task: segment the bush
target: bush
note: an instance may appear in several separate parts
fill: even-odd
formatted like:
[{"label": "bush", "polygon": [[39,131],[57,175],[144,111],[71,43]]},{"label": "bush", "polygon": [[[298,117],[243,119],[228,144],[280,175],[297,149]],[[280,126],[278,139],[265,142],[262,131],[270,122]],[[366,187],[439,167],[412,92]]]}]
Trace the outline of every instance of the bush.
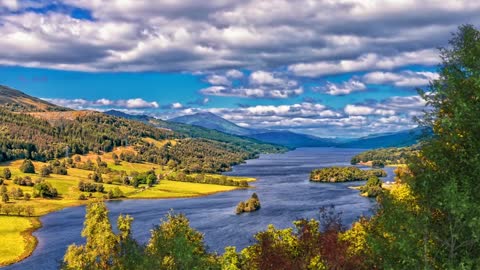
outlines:
[{"label": "bush", "polygon": [[18,176],[14,178],[13,183],[22,186],[34,186],[34,182],[32,180],[30,176],[20,177],[19,178]]},{"label": "bush", "polygon": [[87,192],[98,192],[102,193],[104,192],[104,188],[103,184],[90,183],[82,181],[80,181],[78,187],[80,191]]},{"label": "bush", "polygon": [[3,177],[8,180],[10,179],[12,175],[10,169],[8,168],[4,168],[3,171]]},{"label": "bush", "polygon": [[49,165],[44,165],[40,170],[40,174],[42,177],[46,177],[50,175],[52,172],[52,167]]},{"label": "bush", "polygon": [[33,197],[50,198],[54,198],[58,196],[58,193],[56,189],[51,184],[46,182],[42,180],[35,184],[33,188]]},{"label": "bush", "polygon": [[31,160],[27,160],[26,158],[20,167],[20,170],[24,173],[35,173],[35,169],[34,165]]},{"label": "bush", "polygon": [[260,206],[260,201],[257,194],[255,193],[253,193],[251,197],[251,198],[244,202],[240,202],[237,206],[236,210],[236,214],[240,214],[244,212],[252,212],[257,210],[260,209],[261,205]]}]

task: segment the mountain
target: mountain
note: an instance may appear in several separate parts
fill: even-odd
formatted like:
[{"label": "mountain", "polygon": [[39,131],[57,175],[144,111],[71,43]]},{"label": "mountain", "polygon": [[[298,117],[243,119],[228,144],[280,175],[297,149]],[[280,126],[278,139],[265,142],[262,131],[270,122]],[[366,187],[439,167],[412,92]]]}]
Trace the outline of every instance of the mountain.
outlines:
[{"label": "mountain", "polygon": [[419,142],[424,136],[428,136],[432,134],[431,129],[419,127],[414,129],[392,133],[387,133],[375,134],[360,138],[338,145],[338,147],[351,148],[361,148],[370,149],[374,148],[397,147],[401,147],[410,146],[415,144]]},{"label": "mountain", "polygon": [[225,133],[250,137],[263,142],[285,146],[290,148],[305,147],[311,147],[334,146],[335,142],[329,139],[319,138],[314,136],[296,133],[289,131],[285,131],[281,130],[277,131],[269,130],[253,129],[241,127],[221,117],[209,112],[204,112],[183,116],[171,119],[169,122],[182,123],[217,130]]},{"label": "mountain", "polygon": [[202,112],[194,114],[182,116],[170,119],[169,121],[172,122],[187,124],[192,125],[199,126],[220,131],[225,133],[237,135],[246,135],[250,134],[255,133],[255,131],[245,128],[239,126],[221,117],[209,112]]},{"label": "mountain", "polygon": [[334,139],[326,139],[304,134],[300,134],[288,131],[269,131],[271,132],[266,132],[248,135],[249,137],[254,138],[260,141],[265,142],[277,144],[285,146],[292,148],[305,147],[329,147],[337,145]]},{"label": "mountain", "polygon": [[142,122],[158,128],[171,130],[184,137],[208,139],[231,144],[251,152],[259,153],[272,152],[278,152],[288,150],[284,147],[279,145],[274,145],[257,140],[252,138],[225,133],[214,129],[209,129],[204,127],[180,123],[166,121],[145,115],[133,115],[114,110],[111,110],[104,112],[106,114]]},{"label": "mountain", "polygon": [[55,105],[41,99],[34,97],[28,95],[18,90],[10,88],[6,86],[0,85],[0,106],[7,108],[11,111],[22,112],[35,112],[58,111],[67,111],[68,109]]}]

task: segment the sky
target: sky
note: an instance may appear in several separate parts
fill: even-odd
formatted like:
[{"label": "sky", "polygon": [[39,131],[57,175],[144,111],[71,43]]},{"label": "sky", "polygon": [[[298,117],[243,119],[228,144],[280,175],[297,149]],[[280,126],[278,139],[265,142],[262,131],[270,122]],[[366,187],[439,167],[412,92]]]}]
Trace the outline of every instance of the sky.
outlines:
[{"label": "sky", "polygon": [[163,119],[199,112],[212,112],[244,127],[282,129],[324,137],[358,137],[370,134],[404,130],[416,127],[413,117],[421,115],[426,103],[417,93],[416,88],[426,88],[430,81],[438,78],[439,47],[448,46],[448,40],[461,24],[480,25],[480,1],[442,0],[406,1],[380,0],[291,0],[252,1],[222,0],[199,1],[151,0],[0,0],[0,83],[56,104],[76,109],[90,109],[102,111],[113,109],[135,114],[146,114]]}]

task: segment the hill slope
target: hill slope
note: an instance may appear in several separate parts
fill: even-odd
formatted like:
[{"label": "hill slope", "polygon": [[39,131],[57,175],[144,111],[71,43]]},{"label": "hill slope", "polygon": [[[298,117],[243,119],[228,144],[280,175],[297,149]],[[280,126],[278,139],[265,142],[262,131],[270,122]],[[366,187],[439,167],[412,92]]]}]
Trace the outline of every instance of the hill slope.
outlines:
[{"label": "hill slope", "polygon": [[423,136],[431,134],[431,130],[419,127],[411,130],[402,131],[394,133],[389,133],[377,134],[371,135],[338,145],[339,147],[350,148],[361,148],[370,149],[375,148],[398,147],[402,147],[411,146],[417,144],[421,140]]},{"label": "hill slope", "polygon": [[107,114],[138,121],[151,125],[155,127],[174,131],[184,137],[200,138],[230,143],[243,149],[257,153],[263,153],[267,152],[271,153],[283,151],[287,149],[281,146],[276,146],[251,138],[229,134],[220,131],[199,126],[166,121],[148,116],[144,115],[132,115],[114,110],[104,112]]},{"label": "hill slope", "polygon": [[282,145],[292,148],[305,147],[329,147],[337,145],[334,139],[328,139],[320,138],[304,134],[300,134],[288,131],[272,131],[248,135],[249,137],[254,138],[260,141]]},{"label": "hill slope", "polygon": [[12,111],[23,112],[34,112],[57,111],[65,111],[69,109],[67,109],[50,103],[38,98],[30,96],[18,90],[14,89],[1,85],[0,86],[0,106],[7,108]]},{"label": "hill slope", "polygon": [[171,122],[181,123],[186,124],[204,127],[209,129],[213,129],[219,131],[230,134],[239,135],[246,135],[254,133],[256,131],[241,127],[221,117],[209,112],[202,112],[199,113],[177,117],[169,120]]}]

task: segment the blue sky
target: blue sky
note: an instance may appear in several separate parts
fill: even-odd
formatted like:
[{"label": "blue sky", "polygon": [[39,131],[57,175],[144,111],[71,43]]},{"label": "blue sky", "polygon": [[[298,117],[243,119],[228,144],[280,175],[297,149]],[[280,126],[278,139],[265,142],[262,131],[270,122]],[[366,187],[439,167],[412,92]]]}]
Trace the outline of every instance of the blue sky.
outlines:
[{"label": "blue sky", "polygon": [[79,109],[109,110],[116,109],[131,113],[144,113],[164,119],[208,110],[245,127],[283,129],[329,137],[357,137],[373,133],[399,131],[415,127],[412,117],[421,114],[425,104],[415,91],[416,87],[426,87],[430,80],[437,79],[438,47],[444,45],[459,25],[466,23],[478,25],[480,5],[471,1],[381,1],[374,0],[316,1],[288,1],[284,0],[260,1],[213,0],[206,3],[192,0],[183,1],[57,0],[53,1],[31,0],[0,0],[0,83],[63,106]]}]

